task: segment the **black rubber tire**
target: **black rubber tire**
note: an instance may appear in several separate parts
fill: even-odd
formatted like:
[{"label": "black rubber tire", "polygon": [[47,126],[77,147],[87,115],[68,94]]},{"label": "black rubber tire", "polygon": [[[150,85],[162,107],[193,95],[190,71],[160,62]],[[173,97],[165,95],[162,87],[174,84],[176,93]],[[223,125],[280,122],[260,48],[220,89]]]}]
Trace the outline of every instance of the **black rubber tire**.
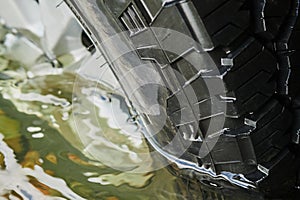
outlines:
[{"label": "black rubber tire", "polygon": [[[237,95],[235,105],[239,118],[244,118],[247,125],[255,124],[255,128],[250,132],[252,144],[255,152],[257,164],[265,167],[270,170],[268,178],[260,183],[262,189],[268,196],[287,198],[289,192],[293,190],[299,163],[296,152],[291,150],[291,138],[294,133],[290,129],[293,119],[289,100],[299,95],[299,85],[300,81],[298,77],[300,59],[297,55],[299,47],[299,32],[300,24],[298,18],[299,1],[295,0],[287,1],[268,1],[260,0],[238,1],[232,0],[196,1],[194,3],[215,45],[215,49],[211,52],[216,63],[225,57],[233,58],[234,64],[224,78],[228,91]],[[256,172],[245,176],[257,180],[260,173]],[[220,167],[220,171],[225,170],[233,171],[229,164]],[[294,121],[294,126],[299,127],[300,121]],[[229,50],[233,52],[228,55],[224,52]],[[237,125],[235,130],[239,131],[240,127]],[[294,167],[286,169],[289,164]],[[288,76],[291,70],[291,77]]]},{"label": "black rubber tire", "polygon": [[[186,16],[181,5],[185,3],[195,9],[194,21],[202,21],[214,48],[205,50],[211,60],[206,60],[205,69],[208,71],[197,76],[199,72],[190,67],[191,62],[196,62],[201,53],[194,51],[169,64],[169,67],[180,72],[184,78],[168,74],[168,68],[162,68],[159,62],[154,65],[166,82],[173,87],[179,87],[175,95],[171,90],[166,99],[166,110],[173,128],[181,131],[186,129],[186,125],[199,126],[199,131],[205,135],[221,133],[217,143],[206,158],[200,158],[199,153],[202,142],[193,141],[181,158],[195,163],[200,166],[207,166],[213,168],[216,174],[226,171],[243,175],[257,185],[266,197],[284,198],[295,192],[294,187],[297,183],[299,165],[298,144],[292,143],[300,128],[299,106],[300,84],[300,20],[297,20],[298,16],[299,0],[204,0],[178,1],[163,8],[155,21],[149,24],[149,16],[138,0],[114,1],[97,1],[99,8],[114,24],[124,31],[128,28],[119,20],[129,5],[140,11],[136,13],[147,25],[169,28],[179,28],[198,41],[197,34],[193,28],[190,16]],[[67,2],[92,37],[96,45],[102,39],[97,37],[97,28],[91,26],[87,17],[81,15],[78,0],[67,0]],[[141,60],[160,57],[148,49],[137,48],[136,51]],[[164,145],[174,138],[166,130],[154,137],[157,143]],[[206,87],[207,83],[213,85],[226,84],[223,90],[218,89],[208,92]],[[186,88],[188,84],[195,92],[198,102],[192,102]],[[181,146],[185,147],[185,140],[183,135],[174,150],[175,152]],[[188,103],[183,107],[179,105],[178,98],[182,98]],[[200,111],[200,116],[193,116],[193,110],[197,107]],[[224,127],[213,126],[223,119],[225,120]],[[129,37],[135,46],[141,46],[133,37]],[[210,68],[211,62],[218,67],[217,72]],[[114,69],[116,76],[122,77],[118,69]],[[182,116],[187,118],[186,123],[181,123]],[[224,96],[229,97],[234,100],[224,101]],[[226,112],[220,108],[226,103]],[[199,176],[194,174],[195,179]]]}]

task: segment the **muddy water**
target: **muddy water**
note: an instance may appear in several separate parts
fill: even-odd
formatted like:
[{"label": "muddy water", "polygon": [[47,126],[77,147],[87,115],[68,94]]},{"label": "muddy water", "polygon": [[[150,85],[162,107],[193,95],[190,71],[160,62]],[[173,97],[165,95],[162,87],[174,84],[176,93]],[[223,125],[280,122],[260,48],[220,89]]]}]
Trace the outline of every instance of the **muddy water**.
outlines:
[{"label": "muddy water", "polygon": [[[1,73],[2,79],[0,83],[0,179],[0,198],[15,199],[45,199],[50,197],[72,199],[166,199],[183,198],[177,190],[181,183],[164,168],[154,172],[136,173],[130,173],[142,162],[147,162],[150,168],[154,164],[150,157],[145,158],[149,150],[142,136],[138,134],[138,127],[131,123],[122,122],[122,118],[117,122],[111,122],[110,114],[127,117],[123,98],[109,93],[99,87],[95,88],[90,85],[88,80],[78,80],[74,75],[65,73],[18,80],[7,75],[12,71],[26,71],[15,63],[10,62],[7,67]],[[107,111],[111,106],[115,106],[113,114]],[[138,135],[130,135],[129,131],[134,131]],[[138,157],[140,152],[143,152],[144,158]],[[76,91],[73,86],[76,79],[77,85]],[[91,96],[96,102],[88,101]],[[98,116],[93,115],[96,108]]]},{"label": "muddy water", "polygon": [[[0,89],[0,199],[105,199],[109,200],[124,199],[182,199],[186,197],[181,180],[171,175],[166,168],[154,171],[150,170],[159,162],[166,162],[162,159],[154,159],[149,155],[150,151],[139,129],[138,125],[130,120],[129,113],[124,100],[121,96],[112,93],[103,86],[79,77],[72,73],[60,71],[40,76],[32,76],[26,68],[20,63],[1,55]],[[142,163],[144,168],[144,173],[133,173]]]}]

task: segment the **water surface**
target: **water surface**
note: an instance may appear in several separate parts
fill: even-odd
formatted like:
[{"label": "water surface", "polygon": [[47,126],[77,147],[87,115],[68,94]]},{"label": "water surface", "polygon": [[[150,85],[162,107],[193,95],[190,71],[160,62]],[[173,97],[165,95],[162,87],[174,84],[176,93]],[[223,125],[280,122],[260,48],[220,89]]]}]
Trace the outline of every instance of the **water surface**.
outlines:
[{"label": "water surface", "polygon": [[[5,53],[0,56],[0,164],[0,199],[105,199],[109,200],[124,199],[184,199],[184,185],[181,180],[170,174],[166,168],[154,171],[150,170],[156,165],[166,161],[162,159],[155,159],[149,154],[150,150],[142,135],[138,124],[131,120],[127,106],[122,96],[115,94],[103,85],[79,76],[76,71],[50,68],[47,59],[42,60],[39,67],[37,73],[19,60],[15,60]],[[72,55],[59,57],[62,62],[70,63],[75,61]],[[144,173],[132,173],[141,166],[146,169]],[[2,44],[4,51],[6,47]]]}]

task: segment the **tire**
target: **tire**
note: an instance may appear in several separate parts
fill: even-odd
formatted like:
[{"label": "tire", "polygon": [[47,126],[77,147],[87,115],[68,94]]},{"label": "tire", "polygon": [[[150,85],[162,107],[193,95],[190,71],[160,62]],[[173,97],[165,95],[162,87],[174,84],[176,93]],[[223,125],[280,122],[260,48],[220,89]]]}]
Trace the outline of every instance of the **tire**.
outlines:
[{"label": "tire", "polygon": [[[146,1],[96,1],[64,0],[77,16],[92,42],[107,55],[108,61],[111,52],[100,42],[121,31],[132,31],[133,35],[127,35],[128,43],[132,44],[135,50],[120,62],[111,66],[127,95],[129,86],[134,80],[122,79],[126,73],[124,63],[134,67],[133,57],[142,62],[149,62],[170,89],[159,94],[169,121],[159,133],[149,139],[150,144],[166,145],[175,138],[171,130],[176,130],[181,134],[175,146],[165,153],[177,156],[180,161],[186,161],[197,166],[195,171],[186,165],[181,169],[179,174],[188,174],[188,178],[201,185],[205,171],[212,170],[216,176],[209,177],[207,183],[224,178],[224,171],[234,175],[230,178],[225,178],[229,183],[224,184],[225,191],[231,184],[247,188],[247,184],[252,185],[267,197],[284,197],[295,194],[299,165],[298,147],[299,143],[298,133],[300,126],[299,102],[300,88],[299,74],[300,54],[300,21],[298,19],[299,0],[282,1],[248,0],[220,0],[160,1],[154,1],[152,6]],[[175,56],[163,49],[151,49],[150,41],[139,40],[140,35],[150,34],[149,32],[130,30],[130,27],[143,29],[148,27],[160,27],[176,30],[191,37],[202,45],[202,51],[196,51],[196,46],[183,47],[178,52],[187,52]],[[219,138],[213,148],[207,147],[209,152],[205,157],[201,156],[199,150],[206,145],[204,139],[217,134]],[[140,114],[140,117],[150,132],[160,117]],[[140,94],[129,98],[133,103],[135,99],[146,101],[149,90],[145,88]],[[154,36],[161,46],[171,45],[164,42],[165,36],[151,31],[150,37]],[[130,26],[120,19],[125,16],[128,23],[141,20],[141,22]],[[195,70],[191,65],[197,63],[201,64],[200,70]],[[175,152],[182,149],[187,150],[179,157]],[[220,199],[227,196],[226,192],[221,194]],[[178,71],[180,75],[169,72],[173,70]],[[187,127],[192,127],[198,131],[194,132]],[[206,85],[223,87],[210,88]],[[195,110],[199,110],[199,115],[195,115]],[[189,91],[194,91],[194,97]],[[209,191],[203,186],[202,190]]]}]

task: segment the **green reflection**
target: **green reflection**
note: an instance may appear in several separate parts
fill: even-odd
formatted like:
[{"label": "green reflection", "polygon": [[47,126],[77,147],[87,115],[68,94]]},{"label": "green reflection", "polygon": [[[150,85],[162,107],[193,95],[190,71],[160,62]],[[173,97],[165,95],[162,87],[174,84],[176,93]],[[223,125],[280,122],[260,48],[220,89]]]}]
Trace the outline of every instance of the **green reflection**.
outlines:
[{"label": "green reflection", "polygon": [[[60,123],[59,130],[68,133],[61,133],[56,128],[52,127],[50,122],[46,120],[50,116],[44,116],[40,117],[20,112],[11,101],[14,101],[16,105],[30,104],[24,107],[31,108],[33,112],[36,108],[41,113],[50,115],[62,109],[58,106],[54,106],[48,105],[48,110],[41,110],[41,103],[35,102],[23,102],[19,100],[10,100],[5,99],[0,94],[0,131],[4,136],[5,142],[14,150],[18,161],[23,167],[32,168],[36,165],[40,165],[46,173],[54,177],[58,177],[66,181],[67,185],[75,192],[81,196],[88,199],[157,199],[159,196],[160,199],[181,198],[176,193],[176,185],[180,184],[180,181],[170,175],[166,169],[162,169],[148,174],[131,174],[128,172],[122,172],[103,165],[95,164],[80,151],[79,141],[67,135],[73,136],[77,133],[71,133],[73,130],[69,127],[68,123]],[[55,84],[60,87],[62,85],[58,84],[57,79],[63,80],[63,84],[67,82],[72,83],[72,79],[57,77],[53,77],[39,78],[36,80],[40,88],[35,88],[30,84],[26,84],[21,91],[28,92],[34,90],[42,94],[46,94],[51,87],[52,94],[57,95]],[[104,126],[103,130],[109,133],[113,136],[114,142],[120,142],[117,146],[126,143],[126,137],[120,134],[118,135],[114,129],[110,129],[104,118],[100,124]],[[53,189],[40,183],[33,176],[29,181],[45,194],[49,195],[60,196],[61,194]],[[28,127],[40,127],[44,135],[44,138],[33,138],[32,133],[28,131]],[[59,89],[63,91],[59,97],[65,98],[70,100],[70,94],[62,88]],[[99,177],[103,180],[101,183],[92,180]],[[111,155],[107,154],[108,159],[114,159]],[[71,143],[64,138],[72,138]],[[8,94],[10,89],[7,85],[6,90]],[[79,144],[75,149],[76,142]],[[101,148],[97,150],[101,153]],[[133,150],[138,151],[137,147]]]}]

